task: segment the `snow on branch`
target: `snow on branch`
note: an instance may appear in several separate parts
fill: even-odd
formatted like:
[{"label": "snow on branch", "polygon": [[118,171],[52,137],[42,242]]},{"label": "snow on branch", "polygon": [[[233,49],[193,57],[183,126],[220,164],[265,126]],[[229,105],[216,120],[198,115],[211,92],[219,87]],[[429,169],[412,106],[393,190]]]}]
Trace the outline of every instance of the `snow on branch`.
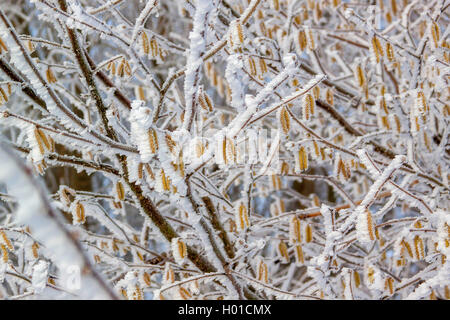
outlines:
[{"label": "snow on branch", "polygon": [[450,299],[449,142],[450,115],[448,76],[450,68],[448,1],[276,0],[104,0],[0,0],[0,178],[0,296],[9,299],[234,299]]}]

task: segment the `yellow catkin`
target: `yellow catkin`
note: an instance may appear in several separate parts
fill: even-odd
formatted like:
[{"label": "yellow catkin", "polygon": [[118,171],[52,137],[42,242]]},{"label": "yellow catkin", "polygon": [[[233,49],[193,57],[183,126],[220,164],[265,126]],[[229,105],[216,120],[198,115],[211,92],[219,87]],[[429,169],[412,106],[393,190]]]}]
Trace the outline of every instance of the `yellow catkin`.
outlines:
[{"label": "yellow catkin", "polygon": [[141,34],[142,48],[144,53],[147,55],[150,53],[150,46],[149,39],[145,31],[142,31]]},{"label": "yellow catkin", "polygon": [[397,11],[398,13],[397,7],[396,0],[391,0],[391,9],[394,16],[397,16]]},{"label": "yellow catkin", "polygon": [[258,59],[259,64],[259,68],[260,68],[261,75],[263,75],[268,72],[267,63],[266,65],[265,59],[261,58]]},{"label": "yellow catkin", "polygon": [[213,66],[211,62],[209,61],[205,62],[205,64],[206,74],[208,78],[211,78],[212,73],[213,69]]},{"label": "yellow catkin", "polygon": [[375,228],[375,236],[377,240],[380,240],[380,246],[384,245],[383,244],[383,241],[385,241],[380,238],[379,230],[376,226]]},{"label": "yellow catkin", "polygon": [[278,26],[276,26],[272,28],[269,27],[268,32],[268,36],[270,39],[274,39],[274,37],[276,33]]},{"label": "yellow catkin", "polygon": [[224,163],[226,164],[230,164],[235,162],[236,156],[236,149],[234,143],[234,141],[230,138],[225,137],[222,143],[222,148]]},{"label": "yellow catkin", "polygon": [[240,44],[243,44],[244,40],[244,34],[242,25],[240,21],[237,21],[237,23],[235,25],[236,30],[235,31],[237,35],[238,41],[239,39]]},{"label": "yellow catkin", "polygon": [[179,287],[178,291],[179,295],[182,300],[190,300],[188,299],[192,298],[192,294],[186,289],[182,287]]},{"label": "yellow catkin", "polygon": [[166,54],[167,56],[167,52],[164,50],[160,48],[159,51],[159,58],[162,60],[160,61],[164,61],[165,59]]},{"label": "yellow catkin", "polygon": [[375,55],[377,63],[381,61],[380,60],[384,53],[383,54],[383,49],[380,41],[377,36],[373,36],[372,39],[371,44],[372,42],[372,49]]},{"label": "yellow catkin", "polygon": [[175,275],[173,270],[170,265],[167,265],[166,270],[165,268],[164,278],[164,282],[169,283],[174,283],[175,281]]},{"label": "yellow catkin", "polygon": [[390,62],[394,61],[395,58],[394,53],[393,46],[388,42],[386,42],[386,53],[387,57]]},{"label": "yellow catkin", "polygon": [[304,264],[304,255],[302,247],[302,245],[298,244],[297,244],[294,249],[295,249],[295,253],[296,263],[299,264]]},{"label": "yellow catkin", "polygon": [[285,263],[288,263],[290,259],[289,258],[288,248],[285,242],[281,240],[278,244],[278,253],[282,260],[284,260]]},{"label": "yellow catkin", "polygon": [[[47,150],[52,151],[52,141],[46,136],[42,130],[36,127],[35,130],[35,135],[37,140],[41,140],[40,141]],[[38,142],[39,144],[39,141]]]},{"label": "yellow catkin", "polygon": [[334,105],[334,94],[332,89],[330,88],[329,87],[326,91],[326,102],[332,106]]},{"label": "yellow catkin", "polygon": [[395,261],[397,267],[401,267],[406,265],[406,261],[403,257],[402,259],[397,259],[396,262]]},{"label": "yellow catkin", "polygon": [[117,75],[120,77],[124,77],[125,75],[125,59],[122,58],[118,68],[117,69]]},{"label": "yellow catkin", "polygon": [[440,33],[439,27],[437,23],[433,21],[430,26],[431,35],[432,37],[435,48],[437,48],[439,47]]},{"label": "yellow catkin", "polygon": [[258,271],[258,281],[261,281],[265,283],[268,283],[268,269],[267,265],[264,261],[260,260],[257,267]]},{"label": "yellow catkin", "polygon": [[185,259],[187,255],[187,247],[185,243],[182,240],[178,239],[177,244],[177,250],[178,254],[181,259]]},{"label": "yellow catkin", "polygon": [[337,176],[340,177],[341,175],[344,176],[344,180],[345,178],[345,166],[342,160],[342,159],[339,158],[337,168]]},{"label": "yellow catkin", "polygon": [[340,5],[341,1],[342,0],[332,0],[332,4],[334,8],[338,7]]},{"label": "yellow catkin", "polygon": [[55,142],[52,138],[51,136],[47,136],[47,137],[49,144],[49,151],[51,152],[55,152]]},{"label": "yellow catkin", "polygon": [[319,2],[317,2],[315,6],[314,13],[314,18],[316,22],[318,22],[322,16],[323,12],[320,6]]},{"label": "yellow catkin", "polygon": [[430,110],[429,109],[426,99],[425,94],[424,95],[423,91],[418,91],[417,94],[417,98],[419,101],[420,108],[420,112],[425,113],[426,113]]},{"label": "yellow catkin", "polygon": [[279,0],[272,0],[272,2],[271,3],[274,10],[279,11],[280,9],[280,5]]},{"label": "yellow catkin", "polygon": [[51,67],[47,68],[46,72],[46,76],[47,80],[49,83],[53,83],[57,82],[57,80],[51,68],[49,68]]},{"label": "yellow catkin", "polygon": [[307,170],[308,166],[308,158],[307,153],[304,147],[303,146],[299,148],[298,155],[298,164],[297,171],[302,171]]},{"label": "yellow catkin", "polygon": [[236,20],[231,23],[230,27],[230,31],[228,35],[228,44],[231,50],[235,52],[242,52],[242,45],[244,42],[244,34],[242,25],[240,21],[241,20]]},{"label": "yellow catkin", "polygon": [[259,26],[259,28],[262,34],[267,37],[268,36],[267,33],[267,28],[264,22],[265,21],[260,21]]},{"label": "yellow catkin", "polygon": [[429,296],[429,300],[437,300],[436,293],[434,290],[431,290],[431,292]]},{"label": "yellow catkin", "polygon": [[118,209],[122,209],[122,205],[120,201],[112,201],[112,204],[114,208]]},{"label": "yellow catkin", "polygon": [[379,103],[380,103],[379,107],[384,113],[385,114],[389,114],[389,112],[387,106],[386,101],[384,97],[385,96],[382,96]]},{"label": "yellow catkin", "polygon": [[279,116],[280,125],[284,133],[284,134],[288,134],[290,129],[290,119],[289,114],[285,107],[283,107],[280,109]]},{"label": "yellow catkin", "polygon": [[203,109],[208,112],[209,112],[213,111],[213,107],[212,102],[210,98],[207,93],[202,90],[200,90],[200,92],[198,96],[198,101],[202,109]]},{"label": "yellow catkin", "polygon": [[360,276],[358,272],[354,271],[353,270],[353,274],[355,286],[357,289],[360,286],[361,282]]},{"label": "yellow catkin", "polygon": [[312,114],[314,114],[315,104],[315,100],[313,96],[309,93],[307,93],[304,97],[302,103],[302,111],[303,120],[309,120]]},{"label": "yellow catkin", "polygon": [[429,138],[425,130],[423,132],[424,143],[426,147],[429,152],[432,152],[431,143]]},{"label": "yellow catkin", "polygon": [[39,251],[38,253],[39,248],[39,244],[36,242],[34,242],[31,248],[32,250],[33,257],[36,259],[39,257]]},{"label": "yellow catkin", "polygon": [[247,207],[241,202],[238,207],[237,212],[236,219],[236,223],[239,230],[245,230],[249,225],[249,219]]},{"label": "yellow catkin", "polygon": [[147,272],[143,272],[142,277],[142,278],[144,282],[147,286],[150,286],[152,281],[151,282],[151,278],[150,276]]},{"label": "yellow catkin", "polygon": [[277,199],[279,208],[280,208],[281,213],[282,213],[286,211],[285,208],[285,204],[283,199]]},{"label": "yellow catkin", "polygon": [[159,47],[157,42],[156,39],[152,38],[150,41],[150,49],[152,58],[157,58],[159,54]]},{"label": "yellow catkin", "polygon": [[73,197],[75,196],[75,192],[73,190],[65,188],[62,188],[60,192],[60,200],[67,206],[69,206],[71,204],[72,200],[71,201],[71,196]]},{"label": "yellow catkin", "polygon": [[40,175],[43,175],[44,173],[44,171],[47,167],[46,163],[44,162],[46,161],[42,161],[38,163],[37,163],[35,167],[37,171],[38,171]]},{"label": "yellow catkin", "polygon": [[201,141],[197,141],[195,144],[195,152],[197,157],[201,157],[204,153],[205,151],[205,147]]},{"label": "yellow catkin", "polygon": [[214,111],[213,110],[213,104],[211,99],[207,93],[205,91],[204,96],[204,98],[207,106],[207,110],[210,112]]},{"label": "yellow catkin", "polygon": [[140,100],[145,100],[146,98],[145,93],[145,89],[141,86],[137,86],[136,91],[136,97]]},{"label": "yellow catkin", "polygon": [[419,260],[423,259],[425,257],[424,250],[424,246],[423,241],[420,236],[415,236],[414,241],[414,247],[416,259]]},{"label": "yellow catkin", "polygon": [[79,223],[84,223],[85,221],[85,209],[82,203],[81,202],[77,202],[76,207],[75,205],[75,210],[76,222]]},{"label": "yellow catkin", "polygon": [[163,169],[161,169],[160,174],[161,181],[162,187],[164,191],[170,191],[170,183],[168,178],[166,177],[165,172]]},{"label": "yellow catkin", "polygon": [[393,287],[394,282],[393,278],[389,277],[387,279],[386,277],[385,283],[385,287],[384,289],[389,292],[390,295],[391,293],[391,296],[394,292],[394,285]]},{"label": "yellow catkin", "polygon": [[393,117],[395,125],[395,126],[397,133],[400,133],[401,131],[401,123],[399,117],[396,115],[393,116]]},{"label": "yellow catkin", "polygon": [[253,76],[256,76],[257,74],[256,64],[254,59],[252,58],[254,57],[248,56],[248,62],[250,74]]},{"label": "yellow catkin", "polygon": [[374,283],[375,279],[374,274],[375,276],[375,271],[372,267],[368,267],[367,272],[367,278],[369,283],[372,284]]},{"label": "yellow catkin", "polygon": [[303,170],[307,170],[308,168],[308,155],[305,148],[302,147],[300,148],[303,148],[301,154],[302,152],[302,160],[303,166]]},{"label": "yellow catkin", "polygon": [[274,190],[280,190],[282,186],[281,182],[281,178],[277,175],[271,175],[272,186]]},{"label": "yellow catkin", "polygon": [[[320,88],[319,86],[315,86],[312,90],[314,99],[316,100],[320,98]],[[314,112],[314,110],[311,110],[311,114],[315,113]]]},{"label": "yellow catkin", "polygon": [[275,202],[270,205],[270,211],[273,217],[274,216],[278,216],[280,214],[280,210],[278,206],[278,204],[279,203]]},{"label": "yellow catkin", "polygon": [[119,181],[118,181],[115,186],[117,198],[118,200],[123,201],[125,197],[125,192],[123,184]]},{"label": "yellow catkin", "polygon": [[302,16],[303,20],[308,20],[309,16],[308,10],[307,9],[305,5],[305,4],[302,5],[303,17]]},{"label": "yellow catkin", "polygon": [[117,74],[116,63],[114,61],[107,63],[107,70],[109,70],[111,74],[111,75],[115,76]]},{"label": "yellow catkin", "polygon": [[309,50],[313,51],[314,50],[316,49],[316,45],[314,37],[314,35],[311,29],[308,28],[305,32],[306,32],[306,37]]},{"label": "yellow catkin", "polygon": [[305,228],[305,239],[306,243],[308,243],[312,242],[313,238],[313,233],[312,228],[310,224],[307,224]]},{"label": "yellow catkin", "polygon": [[183,178],[185,175],[185,167],[183,157],[183,153],[181,150],[178,155],[178,160],[177,158],[178,163],[177,164],[179,173]]},{"label": "yellow catkin", "polygon": [[300,30],[298,33],[297,38],[298,45],[301,51],[304,51],[306,49],[307,45],[307,41],[306,34],[304,30]]},{"label": "yellow catkin", "polygon": [[237,231],[237,226],[234,220],[230,219],[229,220],[229,232],[233,233]]},{"label": "yellow catkin", "polygon": [[369,236],[370,240],[375,240],[375,235],[373,219],[371,214],[370,211],[366,211],[367,226],[368,230],[367,229]]},{"label": "yellow catkin", "polygon": [[124,59],[123,58],[124,64],[124,71],[127,76],[131,76],[131,67],[129,63],[129,62]]},{"label": "yellow catkin", "polygon": [[258,11],[257,9],[257,16],[256,14],[257,19],[261,20],[262,19],[264,18],[264,14],[263,10],[259,9]]},{"label": "yellow catkin", "polygon": [[413,253],[410,245],[407,241],[403,239],[401,243],[406,250],[410,258],[413,258]]},{"label": "yellow catkin", "polygon": [[288,175],[290,170],[289,168],[289,164],[286,162],[282,162],[280,172],[281,175]]},{"label": "yellow catkin", "polygon": [[8,251],[5,245],[4,244],[0,244],[0,249],[3,263],[7,263],[9,259],[9,256]]},{"label": "yellow catkin", "polygon": [[222,149],[223,159],[225,164],[228,164],[229,158],[228,160],[227,149],[227,140],[225,137],[222,142]]},{"label": "yellow catkin", "polygon": [[143,262],[144,262],[144,256],[138,251],[135,252],[137,256],[139,259],[140,260]]},{"label": "yellow catkin", "polygon": [[300,243],[301,241],[301,224],[300,219],[299,219],[295,216],[291,218],[289,226],[289,239],[291,244]]},{"label": "yellow catkin", "polygon": [[0,87],[0,103],[3,99],[4,102],[8,102],[9,98],[8,96],[10,93],[8,95],[2,87]]},{"label": "yellow catkin", "polygon": [[176,148],[177,144],[176,143],[172,138],[170,134],[166,133],[165,136],[165,140],[166,144],[169,149],[170,152],[174,155],[176,155]]},{"label": "yellow catkin", "polygon": [[9,250],[10,251],[14,251],[14,248],[11,242],[4,231],[2,230],[0,230],[0,235],[1,239],[0,243],[3,243]]},{"label": "yellow catkin", "polygon": [[112,244],[111,242],[111,246],[114,252],[117,253],[119,250],[119,248],[117,244],[118,244],[118,240],[117,239],[113,239]]},{"label": "yellow catkin", "polygon": [[320,207],[320,198],[315,194],[313,194],[312,197],[312,201],[315,207]]},{"label": "yellow catkin", "polygon": [[358,86],[362,88],[365,84],[365,78],[363,70],[360,64],[357,64],[355,70],[355,75],[357,82]]},{"label": "yellow catkin", "polygon": [[152,180],[156,179],[155,178],[155,176],[149,164],[145,164],[144,163],[143,168],[145,172],[149,179],[150,178]]},{"label": "yellow catkin", "polygon": [[0,38],[0,54],[3,53],[4,50],[6,52],[7,51],[7,47],[3,40]]},{"label": "yellow catkin", "polygon": [[156,153],[159,147],[157,134],[155,129],[151,128],[148,131],[148,138],[150,149],[152,153]]},{"label": "yellow catkin", "polygon": [[315,141],[313,141],[314,153],[317,158],[319,158],[321,154],[320,155],[320,151],[317,141],[313,140]]}]

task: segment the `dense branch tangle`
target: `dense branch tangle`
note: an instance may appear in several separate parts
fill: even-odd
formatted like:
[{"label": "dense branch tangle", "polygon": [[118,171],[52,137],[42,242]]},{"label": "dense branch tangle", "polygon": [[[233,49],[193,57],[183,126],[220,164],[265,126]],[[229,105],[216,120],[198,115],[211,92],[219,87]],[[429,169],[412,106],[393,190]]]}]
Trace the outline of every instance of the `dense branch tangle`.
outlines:
[{"label": "dense branch tangle", "polygon": [[[257,0],[135,1],[53,0],[19,1],[5,0],[0,6],[0,119],[2,138],[47,185],[52,205],[64,217],[79,244],[114,291],[126,299],[225,299],[328,299],[449,298],[448,276],[449,231],[448,144],[448,1],[410,1],[384,0],[343,3],[338,0]],[[33,238],[34,231],[14,221],[14,213],[22,199],[8,195],[8,180],[0,191],[0,248],[6,281],[0,287],[0,295],[25,299],[55,291],[62,295],[88,296],[88,292],[67,289],[62,271],[52,264],[43,269],[46,243]],[[36,276],[43,279],[45,289],[28,280]],[[12,286],[20,278],[26,282]]]}]

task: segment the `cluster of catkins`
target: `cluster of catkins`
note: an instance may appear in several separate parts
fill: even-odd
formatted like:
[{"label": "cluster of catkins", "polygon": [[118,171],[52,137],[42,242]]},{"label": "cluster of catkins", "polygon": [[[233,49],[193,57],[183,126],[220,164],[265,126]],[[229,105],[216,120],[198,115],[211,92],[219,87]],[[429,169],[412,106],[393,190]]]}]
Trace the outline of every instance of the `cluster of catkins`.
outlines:
[{"label": "cluster of catkins", "polygon": [[147,0],[4,0],[0,1],[0,243],[0,298],[130,299],[450,299],[449,99],[450,48],[448,0],[175,0],[171,1]]}]

